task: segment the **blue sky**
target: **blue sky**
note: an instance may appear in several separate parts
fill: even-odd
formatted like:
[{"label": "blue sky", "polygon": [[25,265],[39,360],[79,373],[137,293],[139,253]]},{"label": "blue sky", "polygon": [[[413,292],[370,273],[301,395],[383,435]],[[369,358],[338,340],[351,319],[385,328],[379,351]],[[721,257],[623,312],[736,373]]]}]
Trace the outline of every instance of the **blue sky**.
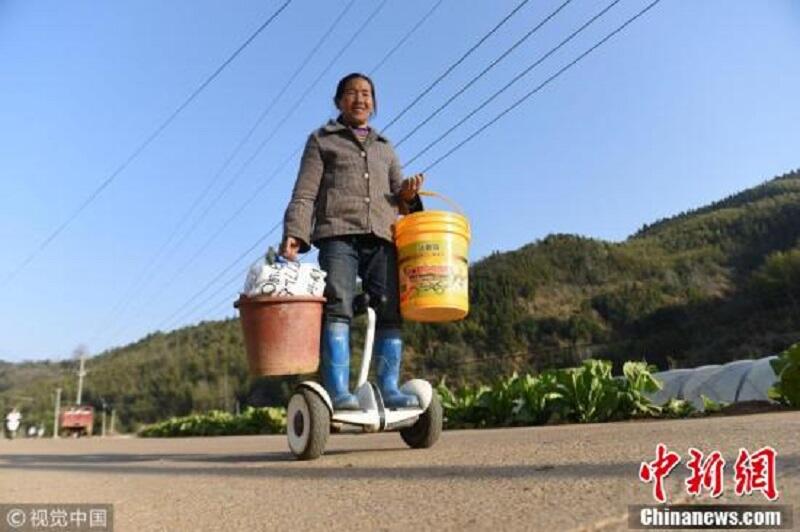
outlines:
[{"label": "blue sky", "polygon": [[[0,201],[1,360],[65,358],[81,343],[94,353],[139,339],[151,331],[234,315],[230,303],[244,279],[243,271],[269,243],[277,243],[279,230],[238,263],[234,261],[281,219],[298,167],[293,154],[311,130],[335,114],[331,99],[337,79],[351,71],[370,71],[435,3],[431,0],[388,0],[367,26],[357,31],[381,2],[357,0],[279,100],[274,99],[348,2],[295,0],[72,223],[9,282],[8,277],[282,2],[180,0],[127,2],[6,0],[0,3]],[[787,0],[664,0],[644,16],[430,171],[425,185],[460,203],[473,225],[472,259],[515,248],[554,232],[573,233],[614,241],[623,240],[645,223],[708,203],[800,166],[800,100],[795,96],[800,82],[800,4]],[[374,73],[379,106],[373,125],[383,127],[521,1],[443,1],[421,27]],[[575,0],[399,148],[400,159],[406,161],[602,8],[608,2]],[[640,0],[622,0],[605,15],[406,169],[419,171],[648,4]],[[532,0],[385,132],[397,141],[564,1]],[[276,105],[225,170],[220,168],[272,100]],[[186,307],[186,303],[229,265],[231,269]],[[196,218],[195,228],[183,239],[166,240],[171,234],[183,235]],[[355,40],[328,69],[328,65],[354,34]],[[231,218],[260,187],[261,191],[235,218]]]}]

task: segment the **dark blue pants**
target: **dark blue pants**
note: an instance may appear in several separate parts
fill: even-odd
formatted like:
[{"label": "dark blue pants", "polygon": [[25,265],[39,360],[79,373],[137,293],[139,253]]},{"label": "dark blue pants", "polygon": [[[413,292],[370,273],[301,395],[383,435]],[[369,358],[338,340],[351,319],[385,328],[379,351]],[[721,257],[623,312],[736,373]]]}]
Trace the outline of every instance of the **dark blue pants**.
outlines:
[{"label": "dark blue pants", "polygon": [[399,304],[397,258],[394,244],[370,234],[327,238],[316,242],[319,252],[319,262],[321,267],[327,274],[326,280],[324,316],[326,321],[350,323],[353,317],[353,300],[356,293],[356,276],[362,278],[363,288],[373,301],[379,301],[381,296],[386,296],[386,304],[376,308],[377,329],[400,328],[402,323]]}]

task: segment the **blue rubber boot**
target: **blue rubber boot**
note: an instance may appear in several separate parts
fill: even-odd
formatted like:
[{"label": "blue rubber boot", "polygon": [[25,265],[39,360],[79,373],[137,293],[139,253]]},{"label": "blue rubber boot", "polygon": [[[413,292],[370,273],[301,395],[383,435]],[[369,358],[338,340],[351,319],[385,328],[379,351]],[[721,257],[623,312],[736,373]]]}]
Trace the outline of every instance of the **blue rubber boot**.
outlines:
[{"label": "blue rubber boot", "polygon": [[382,329],[377,331],[375,345],[377,353],[377,368],[376,372],[378,384],[386,408],[414,408],[419,407],[419,401],[416,396],[403,393],[398,389],[399,374],[402,357],[402,342],[399,329]]},{"label": "blue rubber boot", "polygon": [[350,335],[350,327],[348,323],[330,322],[323,325],[322,354],[322,360],[321,369],[323,384],[333,403],[334,410],[356,410],[360,409],[357,398],[349,392]]}]

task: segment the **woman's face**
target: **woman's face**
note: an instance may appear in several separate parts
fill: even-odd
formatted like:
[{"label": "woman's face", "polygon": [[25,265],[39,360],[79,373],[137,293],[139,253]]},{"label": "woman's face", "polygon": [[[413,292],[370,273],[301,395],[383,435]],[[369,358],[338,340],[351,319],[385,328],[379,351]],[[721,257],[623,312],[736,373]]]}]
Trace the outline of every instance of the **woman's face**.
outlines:
[{"label": "woman's face", "polygon": [[348,81],[341,97],[337,105],[345,122],[352,127],[366,126],[373,110],[373,105],[372,90],[369,82],[362,78],[355,78]]}]

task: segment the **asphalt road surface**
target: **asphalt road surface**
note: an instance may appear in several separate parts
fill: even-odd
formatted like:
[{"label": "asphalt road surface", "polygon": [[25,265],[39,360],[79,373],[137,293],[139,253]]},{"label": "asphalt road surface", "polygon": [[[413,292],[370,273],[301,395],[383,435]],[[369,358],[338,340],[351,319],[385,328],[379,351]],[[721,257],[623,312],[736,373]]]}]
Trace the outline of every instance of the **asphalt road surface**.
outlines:
[{"label": "asphalt road surface", "polygon": [[[693,503],[682,485],[688,474],[689,446],[708,453],[718,449],[726,460],[724,494],[713,502],[721,504],[769,504],[760,492],[741,498],[734,494],[733,466],[741,447],[753,452],[767,445],[778,451],[776,484],[781,496],[775,504],[792,505],[797,529],[800,524],[800,411],[734,417],[445,432],[436,447],[428,450],[409,450],[396,433],[332,435],[325,456],[313,462],[295,462],[288,452],[285,436],[263,436],[169,439],[110,438],[0,441],[0,503],[113,503],[116,530],[356,530],[627,530],[628,504],[653,504],[653,486],[637,479],[641,463],[655,460],[657,443],[664,443],[684,459],[665,482],[670,503]],[[700,502],[712,502],[706,494]]]}]

